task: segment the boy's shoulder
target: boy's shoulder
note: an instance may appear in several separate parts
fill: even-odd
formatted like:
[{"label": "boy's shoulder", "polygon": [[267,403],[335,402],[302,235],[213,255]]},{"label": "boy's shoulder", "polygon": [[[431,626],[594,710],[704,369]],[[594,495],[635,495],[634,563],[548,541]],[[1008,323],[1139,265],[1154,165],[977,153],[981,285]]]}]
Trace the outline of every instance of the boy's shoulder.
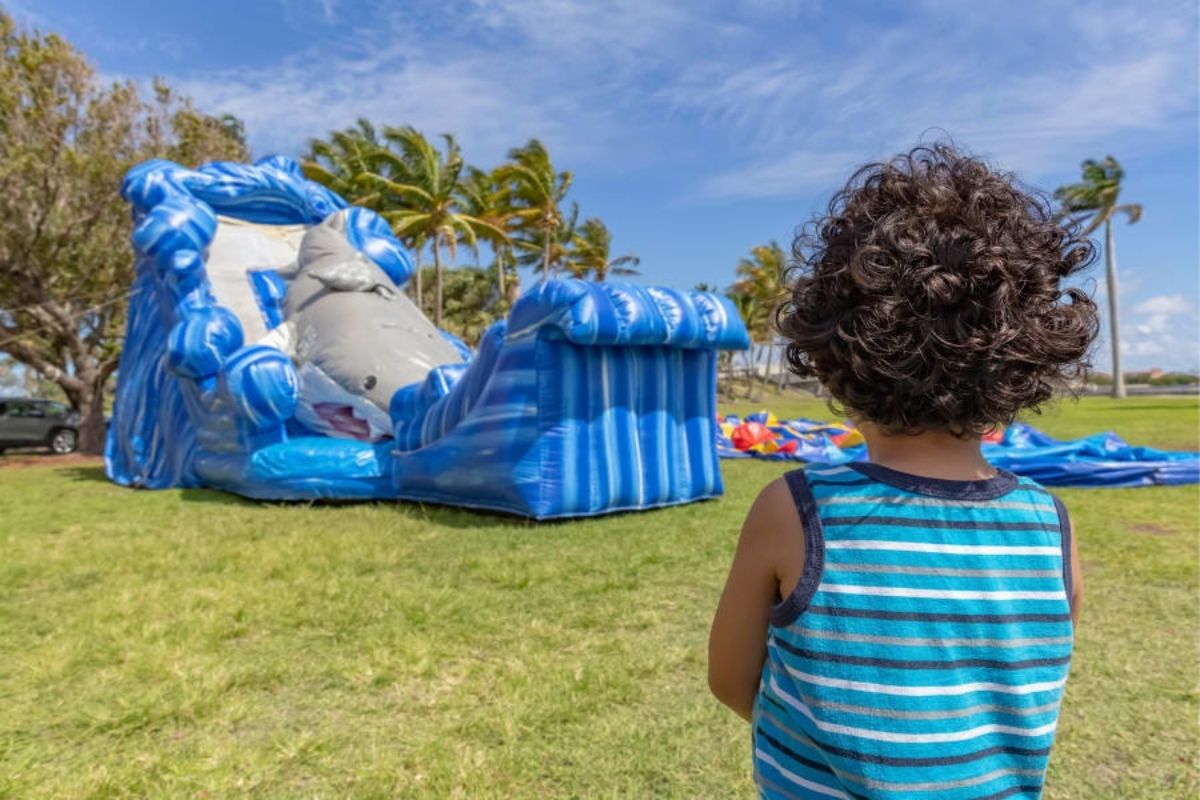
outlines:
[{"label": "boy's shoulder", "polygon": [[742,527],[741,538],[743,546],[748,546],[770,558],[792,551],[802,539],[801,535],[804,531],[800,513],[788,477],[784,475],[771,481],[759,493],[749,509]]}]

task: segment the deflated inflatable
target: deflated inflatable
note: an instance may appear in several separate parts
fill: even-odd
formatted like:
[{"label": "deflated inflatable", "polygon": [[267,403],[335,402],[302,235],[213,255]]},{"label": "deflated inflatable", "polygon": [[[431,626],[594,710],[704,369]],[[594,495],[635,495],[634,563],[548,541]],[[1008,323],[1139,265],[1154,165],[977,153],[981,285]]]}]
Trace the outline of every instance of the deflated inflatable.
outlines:
[{"label": "deflated inflatable", "polygon": [[121,193],[133,208],[136,273],[106,455],[107,475],[118,484],[151,488],[205,486],[262,499],[403,499],[496,510],[540,518],[586,515],[688,502],[721,494],[715,401],[717,350],[747,348],[748,336],[737,312],[720,295],[573,280],[545,282],[518,300],[508,318],[488,328],[474,354],[451,335],[436,328],[402,292],[414,268],[383,219],[304,179],[292,160],[273,157],[248,165],[215,162],[192,171],[166,161],[150,161],[129,171]]},{"label": "deflated inflatable", "polygon": [[[983,439],[982,454],[994,466],[1031,478],[1047,486],[1128,487],[1200,483],[1200,453],[1158,450],[1130,445],[1113,433],[1102,433],[1071,441],[1058,441],[1025,423],[1016,423]],[[743,420],[732,414],[721,421],[717,449],[722,458],[753,458],[835,464],[867,460],[868,452],[861,433],[847,424],[816,422],[804,419],[780,420],[765,411],[749,415]]]}]

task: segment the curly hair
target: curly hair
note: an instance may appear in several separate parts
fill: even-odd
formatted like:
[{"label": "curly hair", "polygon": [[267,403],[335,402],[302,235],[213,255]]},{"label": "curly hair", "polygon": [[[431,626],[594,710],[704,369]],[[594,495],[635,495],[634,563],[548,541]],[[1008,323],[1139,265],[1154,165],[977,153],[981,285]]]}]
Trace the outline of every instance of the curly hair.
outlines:
[{"label": "curly hair", "polygon": [[802,227],[795,238],[787,281],[791,298],[775,312],[776,327],[789,341],[786,354],[791,370],[802,377],[816,376],[832,394],[835,409],[871,421],[890,434],[942,430],[967,439],[1012,422],[1021,409],[1034,409],[1089,368],[1087,357],[1099,327],[1096,306],[1082,290],[1061,286],[1063,280],[1092,264],[1095,247],[1074,225],[1057,220],[1045,196],[1021,186],[1012,174],[1000,172],[944,143],[920,146],[888,161],[861,166],[830,202],[826,215]]}]

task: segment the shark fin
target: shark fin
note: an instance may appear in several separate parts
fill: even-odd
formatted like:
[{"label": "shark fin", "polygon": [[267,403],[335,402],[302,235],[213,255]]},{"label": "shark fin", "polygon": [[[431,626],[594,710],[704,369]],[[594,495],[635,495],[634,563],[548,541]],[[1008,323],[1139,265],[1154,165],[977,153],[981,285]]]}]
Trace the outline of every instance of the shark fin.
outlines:
[{"label": "shark fin", "polygon": [[378,283],[378,278],[368,264],[356,259],[307,268],[305,274],[318,281],[324,286],[332,291],[353,292],[371,292]]}]

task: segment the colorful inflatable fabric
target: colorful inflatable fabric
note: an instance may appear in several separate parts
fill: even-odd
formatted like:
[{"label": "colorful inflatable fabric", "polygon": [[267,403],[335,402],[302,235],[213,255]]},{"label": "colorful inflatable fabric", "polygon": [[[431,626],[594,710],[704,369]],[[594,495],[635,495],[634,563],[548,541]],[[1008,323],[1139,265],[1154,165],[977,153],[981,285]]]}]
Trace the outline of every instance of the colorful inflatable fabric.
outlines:
[{"label": "colorful inflatable fabric", "polygon": [[[1113,432],[1102,433],[1071,441],[1058,441],[1027,424],[1016,423],[1002,432],[985,438],[982,451],[992,465],[1032,478],[1047,486],[1130,487],[1200,483],[1200,453],[1165,451],[1129,445]],[[722,458],[754,458],[836,464],[867,460],[867,452],[860,433],[848,424],[816,422],[808,419],[779,420],[772,414],[761,412],[741,418],[730,414],[719,422],[717,450]]]},{"label": "colorful inflatable fabric", "polygon": [[105,459],[108,476],[119,484],[149,488],[205,486],[260,499],[402,499],[501,511],[539,518],[577,516],[678,504],[721,494],[722,485],[716,442],[716,365],[718,350],[747,348],[748,332],[728,300],[716,294],[574,280],[543,282],[518,300],[508,317],[486,330],[476,353],[433,325],[401,291],[414,267],[382,218],[305,179],[293,161],[275,156],[250,165],[214,162],[192,171],[167,161],[150,161],[129,171],[121,192],[133,208],[136,272]]}]

